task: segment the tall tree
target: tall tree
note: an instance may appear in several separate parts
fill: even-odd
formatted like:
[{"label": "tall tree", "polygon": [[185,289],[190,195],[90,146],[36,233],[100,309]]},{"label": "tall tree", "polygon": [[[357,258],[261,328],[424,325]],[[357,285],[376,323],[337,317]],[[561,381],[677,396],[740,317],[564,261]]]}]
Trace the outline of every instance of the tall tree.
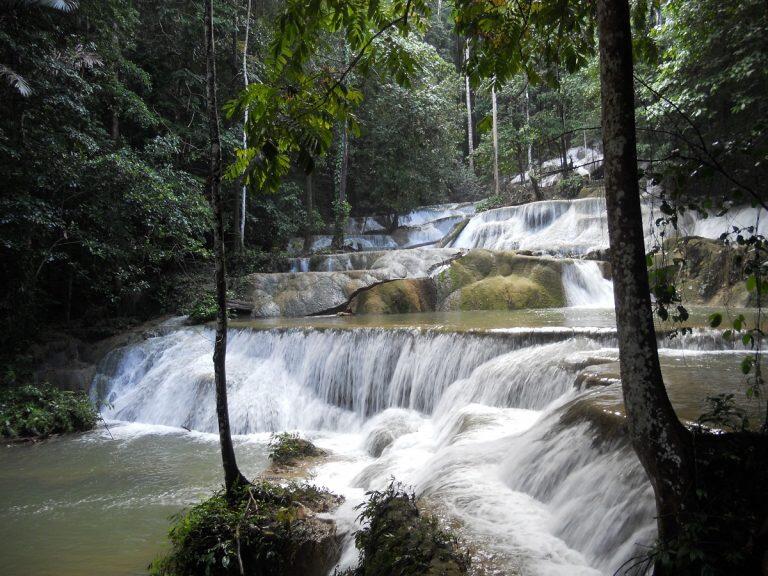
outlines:
[{"label": "tall tree", "polygon": [[344,230],[348,215],[347,190],[349,155],[349,125],[346,118],[340,124],[338,132],[339,136],[336,153],[335,179],[336,197],[333,202],[334,222],[334,235],[332,240],[332,244],[335,249],[341,249],[344,244]]},{"label": "tall tree", "polygon": [[206,89],[210,146],[210,159],[208,181],[210,199],[214,221],[213,225],[217,316],[213,358],[215,379],[216,406],[221,450],[227,496],[232,496],[235,489],[248,483],[238,467],[232,441],[228,408],[226,370],[227,333],[228,325],[226,299],[226,278],[223,211],[221,193],[222,159],[218,108],[214,34],[213,25],[213,0],[205,0]]},{"label": "tall tree", "polygon": [[496,90],[494,85],[491,90],[492,102],[492,129],[493,151],[493,157],[494,194],[498,195],[500,191],[499,172],[499,161],[498,138],[498,125],[497,102]]},{"label": "tall tree", "polygon": [[[241,251],[244,247],[246,212],[247,186],[244,177],[236,210],[237,220],[237,246]],[[247,0],[244,41],[242,53],[242,71],[244,88],[247,89],[249,82],[247,60],[251,18],[252,0]],[[247,129],[249,110],[245,107],[243,113],[243,120],[242,141],[244,150],[248,148],[248,136]]]},{"label": "tall tree", "polygon": [[678,536],[680,514],[686,503],[686,489],[691,486],[691,455],[690,436],[677,418],[667,394],[662,377],[657,347],[647,270],[638,179],[630,9],[628,0],[599,0],[597,14],[599,33],[602,120],[606,197],[619,345],[622,387],[631,441],[653,485],[656,498],[659,535],[663,542]]},{"label": "tall tree", "polygon": [[[474,160],[473,156],[474,146],[473,121],[472,113],[471,90],[469,74],[465,74],[465,93],[466,103],[467,125],[467,133],[468,159],[470,171],[474,172]],[[466,66],[470,58],[470,52],[469,41],[467,41],[464,54],[465,58],[465,64]]]}]

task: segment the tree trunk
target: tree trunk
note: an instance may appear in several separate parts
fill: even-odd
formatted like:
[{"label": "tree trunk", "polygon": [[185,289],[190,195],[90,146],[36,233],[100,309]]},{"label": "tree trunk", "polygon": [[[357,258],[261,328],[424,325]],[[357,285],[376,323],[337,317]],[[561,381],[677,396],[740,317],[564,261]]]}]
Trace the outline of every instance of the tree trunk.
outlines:
[{"label": "tree trunk", "polygon": [[[568,170],[567,147],[566,135],[565,108],[563,100],[562,86],[558,84],[558,110],[561,127],[561,134],[559,139],[561,163],[561,169],[564,178]],[[558,82],[560,78],[559,71],[558,71]]]},{"label": "tree trunk", "polygon": [[207,99],[210,146],[210,158],[209,175],[210,199],[214,220],[214,246],[217,319],[213,358],[215,379],[216,405],[226,492],[230,498],[238,485],[246,485],[247,481],[238,468],[232,442],[228,409],[225,365],[226,361],[227,331],[226,285],[225,252],[223,237],[224,227],[220,185],[222,173],[222,165],[216,82],[214,34],[212,25],[213,13],[212,0],[205,0],[206,91]]},{"label": "tree trunk", "polygon": [[[236,212],[238,218],[237,227],[237,245],[240,250],[244,250],[244,242],[246,210],[247,187],[243,178],[238,206]],[[245,27],[244,43],[242,55],[242,70],[244,87],[248,88],[249,80],[247,65],[247,57],[249,40],[252,0],[248,0]],[[247,149],[248,144],[247,131],[247,127],[249,115],[248,108],[245,106],[243,122],[242,141],[243,150]]]},{"label": "tree trunk", "polygon": [[528,134],[527,156],[528,176],[531,183],[535,199],[539,201],[544,199],[540,189],[536,178],[534,174],[533,157],[533,150],[532,141],[530,137],[530,98],[528,86],[526,84],[525,95],[525,104],[526,126]]},{"label": "tree trunk", "polygon": [[586,129],[582,131],[583,137],[584,159],[588,164],[587,168],[588,172],[587,180],[592,181],[591,172],[593,169],[591,163],[593,159],[590,154],[590,158],[587,158],[587,152],[588,148],[587,141],[587,134]]},{"label": "tree trunk", "polygon": [[346,191],[348,168],[348,122],[345,120],[339,130],[340,138],[337,154],[336,184],[337,192],[337,196],[334,208],[334,235],[332,241],[332,247],[337,250],[342,248],[344,244],[344,229],[346,222]]},{"label": "tree trunk", "polygon": [[[339,130],[340,134],[339,146],[337,151],[336,172],[336,177],[337,197],[334,209],[334,233],[332,241],[332,247],[338,250],[342,248],[344,244],[344,230],[346,223],[347,212],[345,207],[346,205],[346,192],[348,176],[349,148],[349,130],[348,121],[346,117],[343,123]],[[349,65],[349,49],[345,40],[343,40],[343,52],[345,65]]]},{"label": "tree trunk", "polygon": [[313,212],[314,212],[313,204],[312,173],[306,175],[306,188],[305,207],[307,215],[307,220],[304,231],[304,240],[303,251],[308,254],[311,251],[312,243],[312,230],[311,225]]},{"label": "tree trunk", "polygon": [[[627,0],[598,0],[597,9],[599,32],[606,201],[620,358],[622,387],[630,437],[635,450],[650,479],[656,498],[658,531],[661,542],[669,542],[679,534],[680,515],[686,508],[687,489],[692,485],[692,451],[690,435],[677,418],[666,392],[660,368],[650,297],[646,264],[637,166],[632,51],[629,4]],[[662,574],[663,568],[657,565],[655,574]]]},{"label": "tree trunk", "polygon": [[497,109],[497,100],[495,87],[492,87],[492,129],[494,158],[494,186],[495,194],[499,195],[500,191],[499,172],[499,161],[498,138]]},{"label": "tree trunk", "polygon": [[[474,148],[473,123],[470,82],[468,74],[465,74],[465,88],[466,98],[467,120],[467,124],[468,162],[470,170],[474,173],[474,165],[473,152]],[[465,63],[469,61],[470,55],[469,41],[467,41],[465,49]]]},{"label": "tree trunk", "polygon": [[112,141],[116,144],[120,141],[120,130],[119,113],[117,105],[112,107],[111,130],[111,137]]}]

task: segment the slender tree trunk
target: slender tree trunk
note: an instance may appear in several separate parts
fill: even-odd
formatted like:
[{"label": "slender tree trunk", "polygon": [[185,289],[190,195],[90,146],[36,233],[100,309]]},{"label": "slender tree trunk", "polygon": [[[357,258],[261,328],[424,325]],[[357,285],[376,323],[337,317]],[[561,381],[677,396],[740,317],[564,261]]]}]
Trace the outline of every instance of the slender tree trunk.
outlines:
[{"label": "slender tree trunk", "polygon": [[[566,136],[565,109],[563,99],[562,88],[559,84],[558,89],[558,109],[561,126],[560,144],[561,168],[564,178],[568,169],[567,148]],[[558,69],[558,81],[560,77]]]},{"label": "slender tree trunk", "polygon": [[346,202],[347,200],[348,164],[349,166],[349,129],[348,122],[345,118],[343,125],[342,136],[342,145],[341,168],[339,187],[339,202]]},{"label": "slender tree trunk", "polygon": [[584,157],[586,162],[590,163],[587,168],[588,172],[588,176],[587,177],[590,182],[591,180],[591,172],[593,169],[591,163],[593,159],[590,154],[590,158],[587,158],[587,149],[588,151],[587,143],[587,139],[586,130],[582,130],[583,138]]},{"label": "slender tree trunk", "polygon": [[307,216],[307,220],[304,232],[304,240],[303,251],[308,254],[311,251],[312,243],[312,231],[311,227],[312,217],[314,211],[313,204],[313,189],[312,174],[310,173],[306,175],[306,198],[305,205]]},{"label": "slender tree trunk", "polygon": [[500,193],[499,170],[499,153],[498,146],[497,101],[495,87],[492,87],[492,128],[493,145],[494,155],[494,188],[496,196]]},{"label": "slender tree trunk", "polygon": [[[247,189],[244,178],[243,180],[238,205],[236,212],[238,217],[237,232],[237,245],[240,250],[244,250]],[[242,71],[244,88],[248,87],[249,81],[247,61],[252,4],[252,0],[248,0],[246,17],[244,42],[242,54]],[[242,143],[243,149],[247,149],[248,145],[247,131],[247,127],[249,115],[248,108],[245,107],[243,120]]]},{"label": "slender tree trunk", "polygon": [[[652,313],[646,264],[637,165],[632,52],[629,5],[628,0],[597,0],[597,10],[599,31],[606,200],[620,357],[622,387],[630,437],[635,450],[651,481],[656,499],[659,535],[662,542],[669,542],[678,535],[680,524],[680,514],[686,509],[686,491],[692,484],[691,436],[677,418],[666,392],[661,373]],[[661,574],[664,568],[656,566],[656,574]]]},{"label": "slender tree trunk", "polygon": [[[471,91],[470,82],[468,74],[465,74],[465,86],[467,117],[467,127],[468,159],[470,169],[474,174],[474,163],[473,154],[474,146],[473,125],[473,121],[471,97]],[[470,52],[469,43],[467,40],[465,48],[465,62],[468,62],[470,57]]]},{"label": "slender tree trunk", "polygon": [[119,141],[120,137],[120,133],[119,112],[116,104],[112,109],[111,128],[111,138],[116,145]]},{"label": "slender tree trunk", "polygon": [[528,176],[531,183],[534,194],[535,200],[543,200],[543,196],[539,187],[537,179],[534,174],[533,155],[533,148],[532,141],[530,137],[530,98],[528,85],[526,86],[525,95],[525,104],[526,126],[528,134],[527,156]]},{"label": "slender tree trunk", "polygon": [[[347,200],[346,190],[347,188],[349,156],[349,128],[347,119],[345,119],[339,130],[339,146],[337,151],[336,172],[336,182],[337,194],[336,205],[334,211],[334,235],[332,241],[332,247],[335,249],[341,249],[344,244],[344,230],[346,223],[346,217],[347,213],[345,208]],[[343,49],[345,65],[349,65],[349,49],[346,41],[343,41]]]},{"label": "slender tree trunk", "polygon": [[221,191],[222,164],[216,83],[214,34],[212,25],[213,13],[212,0],[205,0],[206,67],[208,120],[209,124],[210,152],[209,180],[210,198],[214,220],[214,247],[217,314],[216,332],[213,357],[215,379],[216,405],[221,449],[227,495],[231,497],[235,488],[239,485],[246,485],[247,481],[238,468],[231,436],[227,397],[226,376],[227,321],[225,251],[223,237],[224,228]]}]

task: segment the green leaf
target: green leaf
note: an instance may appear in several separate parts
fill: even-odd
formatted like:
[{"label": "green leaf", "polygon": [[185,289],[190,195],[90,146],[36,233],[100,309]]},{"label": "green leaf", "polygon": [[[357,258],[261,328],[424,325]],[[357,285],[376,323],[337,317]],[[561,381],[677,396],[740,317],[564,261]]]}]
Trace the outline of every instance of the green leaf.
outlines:
[{"label": "green leaf", "polygon": [[715,328],[716,328],[721,325],[722,321],[722,314],[718,313],[714,313],[709,316],[709,321],[710,327]]}]

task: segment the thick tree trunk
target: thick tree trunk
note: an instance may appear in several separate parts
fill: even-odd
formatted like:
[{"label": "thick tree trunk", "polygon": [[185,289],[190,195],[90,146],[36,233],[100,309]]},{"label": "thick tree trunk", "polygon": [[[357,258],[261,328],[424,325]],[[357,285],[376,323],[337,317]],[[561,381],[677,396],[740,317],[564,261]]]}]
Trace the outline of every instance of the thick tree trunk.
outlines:
[{"label": "thick tree trunk", "polygon": [[[471,91],[470,82],[468,74],[465,74],[465,94],[467,114],[467,139],[468,161],[470,170],[474,173],[474,162],[473,155],[474,147],[473,124],[473,119],[471,97]],[[470,59],[470,50],[468,40],[465,49],[465,63]]]},{"label": "thick tree trunk", "polygon": [[237,485],[246,485],[247,481],[238,469],[231,436],[228,408],[225,365],[226,361],[227,333],[226,285],[225,252],[223,238],[224,227],[220,183],[221,185],[222,165],[216,82],[214,34],[212,25],[213,13],[212,0],[205,0],[205,30],[207,98],[210,146],[210,160],[209,173],[210,199],[214,220],[214,246],[217,319],[213,358],[215,379],[216,405],[226,492],[230,497]]},{"label": "thick tree trunk", "polygon": [[494,188],[496,196],[500,193],[499,170],[498,130],[497,115],[497,100],[495,87],[492,87],[492,132],[494,156]]},{"label": "thick tree trunk", "polygon": [[304,231],[304,240],[303,251],[308,254],[311,251],[312,241],[312,231],[311,226],[313,211],[314,211],[313,202],[312,173],[306,175],[306,186],[305,207],[307,215],[307,220]]},{"label": "thick tree trunk", "polygon": [[[237,219],[237,245],[240,250],[244,249],[246,210],[247,187],[243,179],[236,213]],[[248,0],[246,17],[244,42],[242,54],[242,70],[244,87],[247,89],[249,82],[247,63],[247,57],[249,40],[252,0]],[[242,143],[243,149],[247,149],[248,144],[247,131],[247,127],[249,115],[247,106],[244,111],[242,138]]]},{"label": "thick tree trunk", "polygon": [[[623,394],[631,441],[652,483],[656,499],[659,534],[662,543],[668,542],[678,534],[681,514],[686,509],[687,490],[692,484],[691,436],[677,418],[666,392],[660,368],[646,265],[637,166],[632,52],[629,5],[628,0],[598,0],[597,9],[599,30],[606,199],[619,345]],[[660,574],[663,567],[657,566],[656,574]]]}]

